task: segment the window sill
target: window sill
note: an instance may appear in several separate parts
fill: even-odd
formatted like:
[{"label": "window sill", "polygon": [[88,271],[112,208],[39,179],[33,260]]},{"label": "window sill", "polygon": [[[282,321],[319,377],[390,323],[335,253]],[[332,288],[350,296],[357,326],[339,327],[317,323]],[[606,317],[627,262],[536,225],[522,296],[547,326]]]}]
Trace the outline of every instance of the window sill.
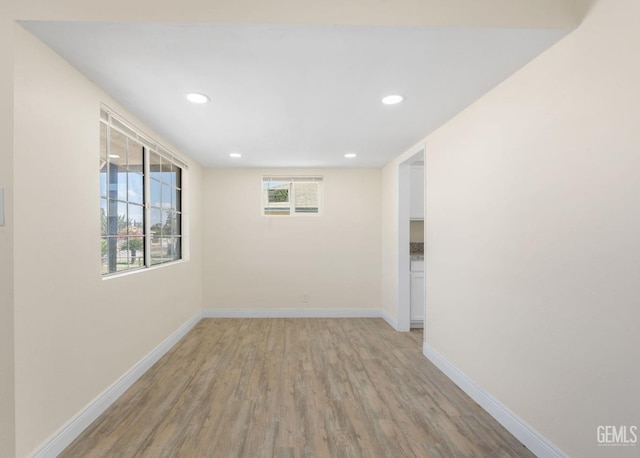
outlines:
[{"label": "window sill", "polygon": [[101,279],[105,281],[108,280],[139,274],[143,272],[153,271],[156,270],[185,263],[189,261],[185,259],[181,259],[167,263],[166,263],[143,268],[135,269],[106,275],[102,275]]}]

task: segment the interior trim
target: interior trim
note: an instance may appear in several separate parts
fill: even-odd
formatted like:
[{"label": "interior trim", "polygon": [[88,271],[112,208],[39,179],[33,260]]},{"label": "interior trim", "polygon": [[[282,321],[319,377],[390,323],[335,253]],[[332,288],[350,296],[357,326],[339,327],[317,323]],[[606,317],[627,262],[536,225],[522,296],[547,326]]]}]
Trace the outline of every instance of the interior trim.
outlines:
[{"label": "interior trim", "polygon": [[338,309],[322,308],[210,308],[203,311],[203,318],[383,318],[383,309],[371,308],[342,308]]},{"label": "interior trim", "polygon": [[382,314],[381,315],[382,317],[394,330],[399,331],[398,326],[398,322],[397,318],[393,316],[388,312],[386,310],[382,310]]},{"label": "interior trim", "polygon": [[539,458],[568,458],[568,456],[542,435],[516,415],[489,393],[482,388],[434,349],[427,344],[423,342],[423,354],[451,380],[495,419]]},{"label": "interior trim", "polygon": [[159,345],[144,357],[123,375],[79,412],[48,439],[30,456],[34,458],[55,458],[132,385],[185,335],[202,319],[202,312],[198,312],[191,318],[177,329]]}]

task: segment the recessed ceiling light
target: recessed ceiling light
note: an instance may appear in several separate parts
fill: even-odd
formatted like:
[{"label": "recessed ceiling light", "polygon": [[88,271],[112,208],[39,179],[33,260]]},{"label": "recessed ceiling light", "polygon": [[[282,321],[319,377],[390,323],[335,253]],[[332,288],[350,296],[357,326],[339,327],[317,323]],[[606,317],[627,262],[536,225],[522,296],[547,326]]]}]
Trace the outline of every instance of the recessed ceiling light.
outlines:
[{"label": "recessed ceiling light", "polygon": [[390,105],[396,104],[402,102],[403,100],[403,96],[399,95],[388,95],[381,100],[383,104]]},{"label": "recessed ceiling light", "polygon": [[207,103],[211,100],[210,99],[207,95],[201,93],[197,93],[193,92],[195,93],[190,93],[186,95],[186,97],[190,102],[198,104],[203,104]]},{"label": "recessed ceiling light", "polygon": [[231,153],[228,155],[232,158],[238,158],[242,157],[242,154],[240,153]]},{"label": "recessed ceiling light", "polygon": [[344,157],[347,158],[353,158],[357,157],[357,154],[355,153],[348,153],[344,154]]}]

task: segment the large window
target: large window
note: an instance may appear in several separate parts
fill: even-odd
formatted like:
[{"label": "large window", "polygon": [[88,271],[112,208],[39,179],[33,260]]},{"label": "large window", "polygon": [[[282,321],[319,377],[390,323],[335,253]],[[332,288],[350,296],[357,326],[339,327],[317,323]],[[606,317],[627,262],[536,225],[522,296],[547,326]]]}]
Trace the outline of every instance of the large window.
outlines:
[{"label": "large window", "polygon": [[182,174],[185,164],[150,138],[144,135],[109,110],[102,108],[100,116],[100,157],[101,237],[102,271],[103,275],[147,267],[181,259],[182,247]]},{"label": "large window", "polygon": [[320,214],[322,177],[276,177],[273,176],[269,177],[263,177],[262,188],[262,203],[263,215],[273,216],[315,215]]}]

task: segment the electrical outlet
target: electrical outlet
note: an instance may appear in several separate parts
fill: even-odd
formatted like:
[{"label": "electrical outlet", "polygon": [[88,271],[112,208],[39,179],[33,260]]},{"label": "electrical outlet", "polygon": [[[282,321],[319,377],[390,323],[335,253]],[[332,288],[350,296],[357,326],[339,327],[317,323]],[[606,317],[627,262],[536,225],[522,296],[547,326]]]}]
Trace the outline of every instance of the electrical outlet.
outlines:
[{"label": "electrical outlet", "polygon": [[304,294],[302,297],[302,302],[305,303],[309,303],[309,298],[308,294]]}]

